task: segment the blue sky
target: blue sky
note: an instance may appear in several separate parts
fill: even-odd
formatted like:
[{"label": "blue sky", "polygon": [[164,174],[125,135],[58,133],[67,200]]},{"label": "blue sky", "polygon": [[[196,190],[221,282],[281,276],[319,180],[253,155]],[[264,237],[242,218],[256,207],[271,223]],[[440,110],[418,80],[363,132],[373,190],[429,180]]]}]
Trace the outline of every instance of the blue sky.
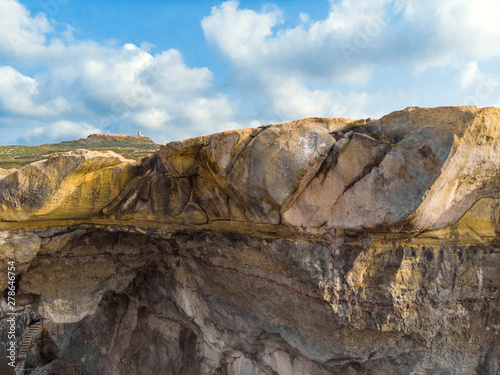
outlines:
[{"label": "blue sky", "polygon": [[0,0],[0,144],[37,144],[82,138],[91,133],[136,134],[138,130],[160,143],[237,128],[284,122],[305,117],[377,118],[392,111],[411,106],[429,107],[447,105],[500,106],[500,0],[410,0],[206,1],[25,0]]}]

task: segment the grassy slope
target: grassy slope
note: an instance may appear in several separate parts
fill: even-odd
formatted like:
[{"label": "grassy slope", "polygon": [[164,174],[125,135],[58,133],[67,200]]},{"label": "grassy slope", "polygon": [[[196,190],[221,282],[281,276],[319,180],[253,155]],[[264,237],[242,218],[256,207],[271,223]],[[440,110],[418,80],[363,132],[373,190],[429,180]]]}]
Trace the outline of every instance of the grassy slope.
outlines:
[{"label": "grassy slope", "polygon": [[26,164],[36,161],[46,159],[49,154],[59,152],[63,152],[80,149],[95,150],[110,150],[122,155],[129,159],[136,159],[150,154],[160,146],[155,144],[152,140],[146,137],[115,137],[111,136],[103,137],[93,137],[89,136],[88,138],[72,141],[66,141],[55,144],[47,144],[36,146],[0,146],[0,168],[8,169],[13,168],[18,168]]}]

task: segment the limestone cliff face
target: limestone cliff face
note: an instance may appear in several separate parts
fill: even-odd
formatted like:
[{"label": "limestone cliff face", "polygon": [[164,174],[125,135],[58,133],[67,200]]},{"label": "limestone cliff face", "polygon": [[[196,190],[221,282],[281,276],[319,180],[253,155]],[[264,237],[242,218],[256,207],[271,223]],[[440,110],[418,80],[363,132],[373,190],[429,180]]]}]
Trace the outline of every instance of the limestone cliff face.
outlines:
[{"label": "limestone cliff face", "polygon": [[[35,313],[46,318],[43,334],[32,345],[28,359],[38,374],[367,374],[498,374],[500,370],[500,110],[495,108],[447,107],[430,109],[408,108],[376,120],[351,122],[345,119],[307,119],[285,124],[228,132],[166,144],[153,155],[138,161],[126,160],[112,152],[100,153],[81,150],[57,155],[9,173],[0,172],[0,259],[16,261],[19,335]],[[2,291],[8,284],[1,278]]]}]

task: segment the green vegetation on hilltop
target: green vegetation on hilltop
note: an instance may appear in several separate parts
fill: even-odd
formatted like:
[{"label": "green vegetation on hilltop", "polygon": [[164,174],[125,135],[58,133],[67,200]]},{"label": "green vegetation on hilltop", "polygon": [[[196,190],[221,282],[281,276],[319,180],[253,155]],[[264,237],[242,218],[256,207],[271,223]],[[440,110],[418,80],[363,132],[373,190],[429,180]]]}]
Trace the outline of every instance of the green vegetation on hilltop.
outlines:
[{"label": "green vegetation on hilltop", "polygon": [[53,144],[45,144],[37,146],[0,146],[0,167],[5,169],[18,168],[33,162],[46,159],[50,153],[65,152],[79,149],[96,150],[104,151],[107,150],[113,151],[129,159],[135,159],[146,156],[150,154],[160,146],[147,137],[112,135],[92,135],[84,139],[69,141]]}]

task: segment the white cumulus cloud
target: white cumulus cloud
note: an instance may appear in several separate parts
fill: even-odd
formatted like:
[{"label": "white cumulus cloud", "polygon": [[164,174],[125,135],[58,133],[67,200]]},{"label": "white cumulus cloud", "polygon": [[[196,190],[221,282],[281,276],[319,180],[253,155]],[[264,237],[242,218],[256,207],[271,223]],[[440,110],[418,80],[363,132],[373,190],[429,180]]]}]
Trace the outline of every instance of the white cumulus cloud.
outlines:
[{"label": "white cumulus cloud", "polygon": [[39,88],[39,84],[35,79],[23,75],[12,67],[4,66],[0,68],[0,106],[4,111],[8,113],[26,116],[37,116],[41,117],[48,116],[53,116],[61,113],[65,110],[66,102],[63,98],[57,98],[53,100],[47,101],[40,97]]},{"label": "white cumulus cloud", "polygon": [[[494,46],[500,46],[500,0],[407,0],[342,0],[331,2],[329,12],[324,19],[314,20],[302,13],[300,24],[288,28],[277,9],[256,11],[242,8],[237,0],[230,0],[212,8],[211,14],[201,22],[206,39],[230,60],[234,69],[243,76],[239,83],[243,90],[251,86],[270,99],[269,109],[282,112],[280,116],[287,119],[305,114],[318,116],[343,115],[342,109],[346,108],[347,114],[366,114],[368,102],[362,98],[372,97],[396,78],[390,78],[391,72],[427,78],[426,73],[432,78],[431,69],[453,69],[461,86],[470,84],[474,74],[474,65],[463,67],[464,61],[500,58],[500,50]],[[427,99],[426,92],[404,94],[407,99],[401,98],[401,90],[397,92],[388,88],[385,99],[400,103],[415,97]],[[432,86],[437,85],[437,80],[429,78]],[[382,75],[390,79],[385,81],[380,80]],[[449,101],[458,100],[450,95]],[[376,87],[377,80],[383,87]],[[442,86],[447,84],[443,76]]]},{"label": "white cumulus cloud", "polygon": [[[65,32],[57,32],[52,20],[43,14],[33,16],[18,0],[0,0],[0,58],[7,62],[0,70],[0,109],[5,117],[0,120],[0,126],[9,127],[9,132],[14,134],[12,124],[17,116],[30,116],[39,120],[39,127],[18,119],[28,129],[24,138],[33,140],[36,135],[42,141],[53,141],[49,134],[70,137],[80,135],[73,124],[78,124],[83,133],[92,129],[81,124],[95,124],[100,129],[111,132],[135,132],[142,129],[145,135],[149,130],[156,140],[164,141],[209,133],[223,125],[234,126],[234,112],[228,96],[217,91],[213,85],[213,73],[206,67],[191,67],[185,64],[182,54],[177,49],[170,49],[153,54],[148,52],[152,47],[149,43],[142,43],[143,49],[129,42],[122,47],[111,44],[101,44],[91,40],[78,40],[73,36],[70,25]],[[32,76],[23,75],[16,69],[17,65],[28,67],[30,72],[39,71]],[[205,121],[200,121],[198,113],[203,113]],[[57,125],[66,131],[55,132]]]},{"label": "white cumulus cloud", "polygon": [[[234,0],[223,1],[211,8],[200,22],[207,44],[228,63],[227,80],[220,83],[208,67],[189,66],[178,49],[157,50],[149,43],[117,45],[75,38],[70,25],[61,25],[44,14],[33,15],[17,0],[0,0],[0,128],[14,140],[21,133],[41,142],[54,140],[47,134],[56,134],[54,126],[73,130],[76,123],[83,129],[94,128],[100,131],[135,134],[139,129],[160,143],[246,125],[282,122],[310,116],[363,118],[376,116],[411,105],[429,106],[470,104],[491,105],[500,101],[500,48],[500,0],[325,0],[329,8],[321,17],[313,17],[306,1],[291,23],[288,15],[277,6],[268,5],[260,9],[249,9]],[[73,132],[61,132],[60,136],[80,136]]]},{"label": "white cumulus cloud", "polygon": [[46,42],[46,33],[50,32],[52,28],[46,16],[43,13],[33,18],[27,9],[16,0],[0,0],[0,50],[10,55],[33,56],[39,54]]},{"label": "white cumulus cloud", "polygon": [[465,66],[461,73],[460,78],[460,82],[461,88],[466,88],[470,86],[471,84],[475,83],[480,76],[480,72],[477,61],[473,61],[465,65]]},{"label": "white cumulus cloud", "polygon": [[23,136],[19,137],[20,140],[26,142],[39,144],[47,141],[52,142],[59,142],[63,140],[70,140],[84,138],[91,134],[98,134],[102,133],[101,129],[84,122],[75,123],[71,121],[62,120],[50,124],[46,126],[35,127],[27,131]]}]

